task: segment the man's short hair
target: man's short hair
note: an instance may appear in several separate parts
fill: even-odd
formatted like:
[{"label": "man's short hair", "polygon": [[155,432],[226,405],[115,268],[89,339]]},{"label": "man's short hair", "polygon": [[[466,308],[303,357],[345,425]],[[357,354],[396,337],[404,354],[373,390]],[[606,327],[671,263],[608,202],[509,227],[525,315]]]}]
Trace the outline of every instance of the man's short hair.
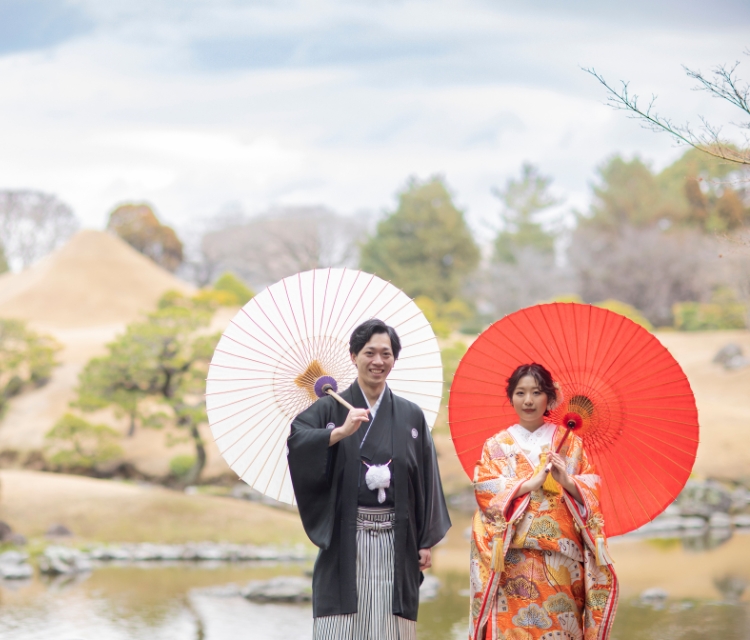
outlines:
[{"label": "man's short hair", "polygon": [[350,339],[350,353],[354,355],[358,354],[376,333],[384,333],[389,335],[394,359],[398,359],[401,348],[400,339],[395,329],[377,318],[373,318],[362,323],[353,330]]}]

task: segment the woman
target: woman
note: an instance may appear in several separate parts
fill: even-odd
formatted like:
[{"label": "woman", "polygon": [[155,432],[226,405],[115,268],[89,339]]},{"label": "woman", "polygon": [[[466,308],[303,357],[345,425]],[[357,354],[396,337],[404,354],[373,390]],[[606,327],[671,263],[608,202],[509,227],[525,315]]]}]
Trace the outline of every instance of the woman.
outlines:
[{"label": "woman", "polygon": [[604,640],[608,638],[617,602],[618,587],[603,532],[604,523],[599,502],[602,481],[587,458],[580,436],[570,433],[559,453],[554,453],[565,434],[565,428],[546,422],[545,418],[558,402],[558,391],[549,372],[540,364],[527,364],[518,367],[507,381],[506,393],[518,416],[519,423],[488,439],[475,469],[474,486],[479,508],[474,517],[471,550],[471,640]]}]

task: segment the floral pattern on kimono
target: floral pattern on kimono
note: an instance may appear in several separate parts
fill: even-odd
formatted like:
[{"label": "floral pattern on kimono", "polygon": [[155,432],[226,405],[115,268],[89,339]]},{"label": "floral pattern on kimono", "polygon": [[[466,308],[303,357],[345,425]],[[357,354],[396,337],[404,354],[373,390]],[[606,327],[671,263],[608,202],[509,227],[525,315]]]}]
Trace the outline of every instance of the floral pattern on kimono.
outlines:
[{"label": "floral pattern on kimono", "polygon": [[[472,526],[470,581],[471,612],[470,640],[607,640],[615,614],[619,590],[603,531],[604,523],[599,500],[601,480],[586,455],[581,438],[571,433],[559,453],[565,458],[567,472],[584,499],[583,506],[558,485],[559,493],[542,488],[517,497],[520,486],[534,475],[535,469],[509,432],[504,430],[487,440],[475,469],[474,486],[478,507]],[[557,427],[551,444],[556,448],[564,436],[564,427]]]}]

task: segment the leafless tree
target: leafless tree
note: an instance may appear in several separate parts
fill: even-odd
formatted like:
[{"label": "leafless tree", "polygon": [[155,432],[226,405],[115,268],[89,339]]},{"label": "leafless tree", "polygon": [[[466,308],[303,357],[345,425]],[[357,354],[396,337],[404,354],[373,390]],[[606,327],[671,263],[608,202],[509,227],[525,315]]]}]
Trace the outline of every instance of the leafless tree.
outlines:
[{"label": "leafless tree", "polygon": [[719,245],[719,256],[726,265],[729,276],[729,282],[741,301],[745,305],[747,321],[746,325],[750,329],[750,229],[743,228],[730,235],[726,235],[720,238]]},{"label": "leafless tree", "polygon": [[0,244],[10,267],[14,270],[23,269],[63,244],[78,230],[79,224],[71,208],[53,195],[35,191],[26,190],[12,191],[0,191]]},{"label": "leafless tree", "polygon": [[195,272],[204,283],[210,282],[223,271],[232,271],[257,290],[296,272],[322,267],[356,267],[358,260],[360,243],[366,238],[370,225],[368,220],[364,215],[342,216],[323,207],[285,207],[275,209],[254,218],[235,217],[223,225],[205,233],[196,252]]},{"label": "leafless tree", "polygon": [[488,307],[491,317],[500,317],[522,308],[546,301],[561,295],[575,294],[577,287],[575,273],[569,266],[557,263],[553,254],[528,246],[514,249],[514,262],[493,261],[484,266],[471,280],[471,294],[480,301],[479,307]]},{"label": "leafless tree", "polygon": [[615,234],[590,227],[580,227],[574,232],[568,254],[571,264],[578,276],[580,294],[586,302],[596,302],[613,298],[637,307],[655,326],[667,326],[673,324],[672,307],[674,303],[685,301],[708,301],[714,288],[727,280],[726,268],[720,261],[717,240],[695,230],[665,231],[657,227],[639,228],[622,225]]},{"label": "leafless tree", "polygon": [[[750,129],[750,121],[731,123],[743,130],[744,148],[739,149],[722,136],[722,127],[715,125],[700,117],[700,126],[696,129],[688,123],[676,124],[670,118],[660,115],[655,108],[656,95],[652,97],[644,107],[638,95],[630,92],[629,83],[622,80],[619,89],[609,84],[604,77],[592,68],[583,69],[598,80],[607,89],[607,101],[613,108],[629,112],[630,116],[639,120],[647,127],[656,131],[666,132],[679,141],[717,158],[742,165],[750,165],[750,140],[747,133]],[[715,67],[709,74],[683,67],[688,76],[697,82],[695,89],[708,92],[711,96],[725,101],[742,111],[742,118],[750,116],[750,85],[737,76],[738,61],[733,64]]]}]

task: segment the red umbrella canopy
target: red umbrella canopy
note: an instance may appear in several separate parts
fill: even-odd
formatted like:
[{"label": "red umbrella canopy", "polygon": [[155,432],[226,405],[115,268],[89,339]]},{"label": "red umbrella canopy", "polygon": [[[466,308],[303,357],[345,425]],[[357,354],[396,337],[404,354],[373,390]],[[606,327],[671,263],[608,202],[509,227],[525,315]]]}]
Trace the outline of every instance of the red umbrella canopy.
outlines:
[{"label": "red umbrella canopy", "polygon": [[547,368],[561,388],[563,398],[548,419],[559,425],[566,413],[573,412],[582,416],[582,426],[574,432],[582,438],[587,453],[603,479],[602,500],[606,534],[612,536],[632,531],[660,514],[683,489],[693,466],[699,440],[699,428],[694,397],[684,372],[664,346],[647,330],[619,314],[589,305],[555,302],[523,309],[493,324],[476,339],[459,364],[450,392],[449,419],[454,445],[465,471],[471,478],[486,439],[517,422],[517,416],[506,396],[506,381],[518,365],[535,362]]}]

